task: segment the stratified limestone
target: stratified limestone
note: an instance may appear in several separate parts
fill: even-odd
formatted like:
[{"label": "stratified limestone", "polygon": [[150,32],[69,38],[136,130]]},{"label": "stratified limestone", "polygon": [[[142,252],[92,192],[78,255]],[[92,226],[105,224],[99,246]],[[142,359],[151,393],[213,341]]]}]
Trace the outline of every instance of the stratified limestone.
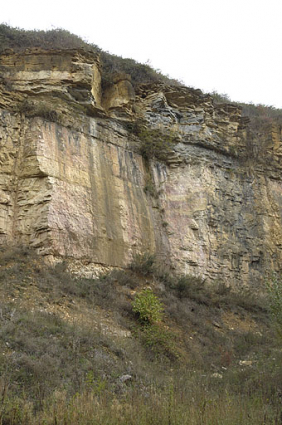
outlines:
[{"label": "stratified limestone", "polygon": [[[39,118],[33,118],[29,123],[25,120],[23,126],[27,125],[25,133],[16,145],[9,146],[8,140],[2,140],[3,159],[10,159],[2,163],[4,173],[1,182],[1,232],[10,238],[39,248],[41,252],[73,258],[87,258],[94,262],[118,266],[128,263],[132,247],[142,244],[142,250],[154,249],[154,231],[151,211],[144,192],[144,173],[141,155],[134,156],[122,146],[106,142],[110,132],[105,133],[97,120],[89,119],[90,124],[89,129],[93,134],[78,133],[54,123],[47,122]],[[4,147],[9,152],[5,155]],[[14,138],[20,137],[15,133]]]},{"label": "stratified limestone", "polygon": [[[248,136],[247,120],[241,117],[241,109],[234,105],[215,106],[211,97],[193,89],[155,84],[143,84],[135,92],[127,75],[115,75],[111,84],[102,95],[99,59],[95,55],[82,51],[46,51],[30,49],[23,53],[4,52],[0,60],[2,82],[0,88],[0,243],[23,243],[36,248],[40,253],[58,258],[67,258],[77,263],[126,267],[135,253],[148,251],[157,255],[163,264],[170,264],[177,272],[198,275],[210,280],[223,280],[232,285],[258,285],[268,269],[280,271],[282,255],[282,197],[281,174],[282,139],[281,129],[274,127],[266,137],[264,155],[257,155],[255,141]],[[140,138],[131,130],[135,121],[145,123],[148,132],[157,129],[163,138],[172,133],[175,143],[163,163],[153,160],[145,162],[140,154]]]}]

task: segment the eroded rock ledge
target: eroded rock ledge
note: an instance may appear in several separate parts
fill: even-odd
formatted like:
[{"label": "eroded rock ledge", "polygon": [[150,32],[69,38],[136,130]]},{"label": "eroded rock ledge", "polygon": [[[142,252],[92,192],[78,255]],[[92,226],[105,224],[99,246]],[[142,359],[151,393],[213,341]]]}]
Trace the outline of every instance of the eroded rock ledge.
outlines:
[{"label": "eroded rock ledge", "polygon": [[[144,84],[134,90],[127,75],[121,74],[113,76],[112,83],[102,93],[101,82],[101,69],[98,56],[82,50],[46,51],[30,49],[22,53],[4,52],[0,58],[1,81],[0,90],[0,243],[23,243],[34,247],[44,255],[68,258],[81,264],[126,267],[135,253],[148,251],[156,253],[162,263],[176,269],[178,273],[188,273],[202,276],[210,280],[223,280],[233,285],[258,285],[267,269],[280,270],[282,240],[281,129],[274,127],[271,134],[266,134],[265,151],[257,150],[248,134],[248,119],[242,118],[240,108],[234,105],[214,105],[212,97],[194,89],[167,86],[163,84]],[[174,144],[165,161],[145,161],[140,154],[140,135],[131,130],[137,120],[144,122],[148,131],[157,129],[160,135],[174,134]]]}]

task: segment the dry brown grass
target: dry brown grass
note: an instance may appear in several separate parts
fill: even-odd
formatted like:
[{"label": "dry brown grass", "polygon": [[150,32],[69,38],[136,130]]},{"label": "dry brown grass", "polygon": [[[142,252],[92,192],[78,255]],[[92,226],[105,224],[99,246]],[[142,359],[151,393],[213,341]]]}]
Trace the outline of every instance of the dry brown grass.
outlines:
[{"label": "dry brown grass", "polygon": [[[188,277],[180,281],[172,276],[161,277],[153,258],[140,258],[130,271],[114,271],[97,279],[75,279],[67,273],[64,264],[49,268],[31,250],[20,249],[2,249],[0,253],[0,373],[0,423],[7,424],[103,424],[201,424],[260,424],[277,423],[280,412],[281,360],[281,349],[269,324],[266,310],[245,304],[243,308],[240,298],[221,288],[213,293],[198,280]],[[133,294],[149,284],[165,308],[164,315],[159,323],[145,327],[141,325],[132,311]],[[124,384],[120,377],[128,373],[132,378]]]}]

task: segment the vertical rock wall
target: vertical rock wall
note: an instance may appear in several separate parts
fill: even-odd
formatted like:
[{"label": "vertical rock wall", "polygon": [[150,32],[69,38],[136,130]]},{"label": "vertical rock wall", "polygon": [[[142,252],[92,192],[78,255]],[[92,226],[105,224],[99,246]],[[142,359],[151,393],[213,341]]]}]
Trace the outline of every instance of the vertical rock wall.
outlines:
[{"label": "vertical rock wall", "polygon": [[[240,108],[233,105],[214,106],[210,96],[204,95],[199,91],[182,87],[168,87],[161,84],[141,86],[135,94],[127,76],[115,77],[111,86],[102,94],[98,59],[83,53],[68,51],[65,57],[59,52],[30,51],[23,55],[5,54],[0,65],[6,82],[1,86],[0,143],[0,243],[23,243],[34,247],[41,253],[96,264],[125,267],[136,252],[156,252],[162,264],[170,264],[177,272],[199,275],[212,281],[223,280],[232,285],[257,285],[262,279],[267,269],[279,271],[281,267],[282,245],[281,129],[275,127],[267,139],[265,156],[255,157],[247,131],[247,120],[241,118]],[[147,132],[158,129],[160,140],[173,132],[174,145],[162,164],[153,158],[147,164],[139,154],[142,138],[129,129],[136,120],[146,123]],[[154,194],[144,191],[149,181],[154,187]]]}]

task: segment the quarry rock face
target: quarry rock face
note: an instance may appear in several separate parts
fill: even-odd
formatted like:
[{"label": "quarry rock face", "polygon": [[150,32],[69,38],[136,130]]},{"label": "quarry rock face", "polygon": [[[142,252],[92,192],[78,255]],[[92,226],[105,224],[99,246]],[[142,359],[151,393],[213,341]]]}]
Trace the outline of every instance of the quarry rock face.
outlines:
[{"label": "quarry rock face", "polygon": [[[234,105],[214,105],[212,98],[198,90],[161,84],[142,84],[135,91],[127,75],[114,75],[111,85],[101,92],[101,72],[98,55],[76,50],[52,51],[30,49],[20,54],[7,50],[0,57],[0,244],[22,243],[35,248],[41,254],[89,265],[126,267],[137,253],[154,252],[164,267],[169,266],[178,273],[198,275],[212,282],[222,280],[233,286],[259,285],[267,270],[280,271],[282,255],[282,195],[281,172],[282,140],[281,129],[274,127],[271,133],[265,135],[264,149],[248,134],[248,120],[241,116],[241,109]],[[174,143],[161,162],[157,155],[145,160],[140,145],[157,132],[160,142],[170,137]],[[133,131],[135,122],[142,122],[143,132]]]}]

